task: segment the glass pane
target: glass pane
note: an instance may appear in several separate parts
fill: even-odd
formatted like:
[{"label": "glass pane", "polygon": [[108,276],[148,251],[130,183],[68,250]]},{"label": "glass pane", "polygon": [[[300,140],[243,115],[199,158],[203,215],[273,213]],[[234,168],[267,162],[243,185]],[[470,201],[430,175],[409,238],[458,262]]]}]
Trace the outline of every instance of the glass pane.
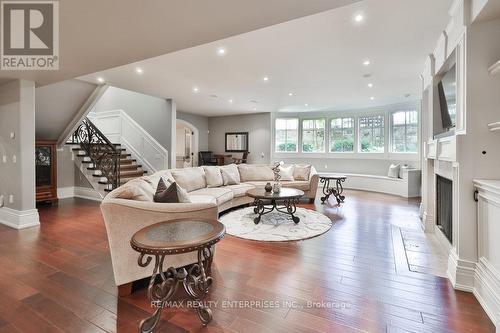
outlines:
[{"label": "glass pane", "polygon": [[400,111],[392,114],[392,127],[391,131],[392,135],[392,142],[391,144],[393,152],[402,152],[400,153],[409,152],[416,153],[418,150],[418,111]]},{"label": "glass pane", "polygon": [[359,120],[360,127],[359,134],[360,146],[361,152],[365,152],[380,153],[384,152],[384,144],[385,140],[384,133],[384,116],[380,115],[375,116],[370,116],[360,117]]},{"label": "glass pane", "polygon": [[36,179],[36,186],[47,186],[51,185],[52,181],[51,162],[51,147],[47,146],[38,146],[35,150]]},{"label": "glass pane", "polygon": [[330,152],[352,152],[354,149],[354,118],[348,117],[350,118],[335,118],[331,120],[330,139]]},{"label": "glass pane", "polygon": [[302,120],[302,152],[325,152],[325,119],[316,119],[312,120]]},{"label": "glass pane", "polygon": [[298,118],[276,118],[275,139],[275,152],[296,152],[298,143]]}]

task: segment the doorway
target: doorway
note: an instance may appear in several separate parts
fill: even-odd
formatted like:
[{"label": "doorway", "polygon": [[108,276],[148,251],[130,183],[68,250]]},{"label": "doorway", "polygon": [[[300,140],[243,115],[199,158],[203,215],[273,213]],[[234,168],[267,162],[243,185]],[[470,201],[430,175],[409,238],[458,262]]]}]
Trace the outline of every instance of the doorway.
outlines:
[{"label": "doorway", "polygon": [[198,132],[196,128],[191,124],[185,121],[177,119],[176,124],[176,168],[184,168],[193,167],[197,165],[197,156],[198,152],[197,137]]}]

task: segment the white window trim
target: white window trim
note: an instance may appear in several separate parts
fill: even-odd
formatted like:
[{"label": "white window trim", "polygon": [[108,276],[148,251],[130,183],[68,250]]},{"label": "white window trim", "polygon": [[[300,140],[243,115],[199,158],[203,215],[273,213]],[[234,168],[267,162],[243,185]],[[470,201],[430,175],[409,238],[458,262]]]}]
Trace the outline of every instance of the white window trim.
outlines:
[{"label": "white window trim", "polygon": [[[312,117],[308,117],[306,118],[299,118],[299,122],[300,132],[299,140],[300,152],[306,154],[310,155],[311,154],[321,154],[326,153],[326,148],[327,130],[328,126],[327,121],[328,123],[328,118],[324,117],[318,117],[310,118]],[[324,149],[321,151],[311,152],[303,151],[303,122],[307,120],[323,120],[325,121],[325,125],[324,132],[325,130],[324,137],[324,145],[323,143]]]},{"label": "white window trim", "polygon": [[[392,155],[400,155],[403,157],[407,155],[418,155],[420,151],[420,145],[421,145],[420,141],[421,137],[420,133],[421,127],[421,115],[420,111],[416,108],[415,109],[407,108],[403,108],[400,110],[396,110],[389,112],[389,122],[390,120],[389,127],[389,153]],[[393,114],[400,112],[407,112],[410,111],[416,111],[418,120],[417,127],[417,148],[415,152],[397,152],[393,151],[392,138],[393,140]]]},{"label": "white window trim", "polygon": [[[375,112],[373,113],[365,114],[357,116],[357,131],[356,135],[358,139],[357,152],[357,153],[365,155],[366,154],[372,154],[376,155],[385,154],[388,152],[388,142],[387,137],[388,133],[387,118],[387,114],[383,112]],[[361,149],[361,145],[360,134],[361,129],[360,122],[360,118],[365,117],[373,117],[375,116],[382,116],[384,120],[384,125],[383,129],[384,135],[384,147],[382,152],[375,152],[371,151],[367,152],[363,152]]]},{"label": "white window trim", "polygon": [[[277,117],[274,119],[273,134],[272,143],[274,147],[273,148],[274,153],[279,154],[295,154],[299,153],[299,145],[301,145],[301,129],[300,131],[301,123],[301,117],[287,116],[285,117]],[[297,135],[297,139],[296,150],[294,151],[277,151],[276,138],[276,124],[278,119],[297,119],[298,123],[297,130],[298,131]]]},{"label": "white window trim", "polygon": [[[339,116],[328,118],[327,124],[326,124],[328,129],[327,133],[328,139],[328,151],[327,149],[328,154],[353,154],[357,153],[357,143],[358,139],[357,138],[358,136],[356,132],[357,130],[357,120],[359,116],[353,115],[339,115]],[[354,138],[353,143],[353,150],[351,151],[333,152],[330,150],[331,138],[331,121],[335,119],[342,119],[344,118],[352,118],[353,120],[353,134]]]},{"label": "white window trim", "polygon": [[[418,162],[422,154],[422,143],[419,141],[419,149],[417,153],[393,153],[390,149],[391,140],[390,135],[390,129],[391,113],[403,110],[416,110],[419,115],[419,126],[418,139],[421,140],[422,117],[420,101],[413,101],[408,103],[403,103],[390,105],[368,109],[337,111],[291,112],[284,113],[276,112],[271,113],[272,126],[271,131],[271,141],[269,145],[271,149],[271,161],[296,159],[305,161],[322,160],[348,159],[355,160],[390,160]],[[275,150],[276,146],[275,137],[275,120],[278,119],[298,119],[300,127],[302,123],[302,119],[327,119],[326,126],[325,153],[302,152],[300,147],[297,152],[280,152]],[[374,115],[384,115],[385,131],[385,145],[384,153],[363,152],[359,152],[359,134],[358,121],[359,117]],[[354,141],[354,152],[329,152],[330,132],[330,123],[332,118],[345,118],[350,117],[355,118]],[[299,128],[298,139],[298,146],[302,144],[302,129]]]}]

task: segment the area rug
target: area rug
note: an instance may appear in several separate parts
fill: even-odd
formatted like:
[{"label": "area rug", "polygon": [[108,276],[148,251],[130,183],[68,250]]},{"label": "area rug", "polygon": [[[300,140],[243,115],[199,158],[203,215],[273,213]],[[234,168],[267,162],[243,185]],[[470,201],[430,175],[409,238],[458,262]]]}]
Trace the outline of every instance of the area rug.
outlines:
[{"label": "area rug", "polygon": [[279,212],[272,212],[262,216],[260,223],[256,225],[254,222],[255,214],[252,207],[247,207],[225,214],[219,219],[226,227],[226,233],[230,235],[246,239],[261,241],[291,241],[311,238],[322,234],[328,231],[332,225],[332,221],[326,216],[315,211],[298,207],[295,215],[300,218],[300,222],[296,224],[292,221],[290,216]]}]

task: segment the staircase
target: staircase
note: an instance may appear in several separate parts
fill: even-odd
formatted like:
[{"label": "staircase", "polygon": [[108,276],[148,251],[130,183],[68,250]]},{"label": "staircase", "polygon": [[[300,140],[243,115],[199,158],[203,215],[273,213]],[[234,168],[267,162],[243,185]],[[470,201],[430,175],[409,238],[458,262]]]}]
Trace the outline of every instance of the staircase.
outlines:
[{"label": "staircase", "polygon": [[71,145],[75,158],[75,164],[85,176],[94,189],[100,194],[101,198],[105,197],[107,193],[133,179],[143,176],[147,171],[143,169],[125,148],[122,148],[120,144],[110,142],[90,120],[85,118],[66,144]]}]

